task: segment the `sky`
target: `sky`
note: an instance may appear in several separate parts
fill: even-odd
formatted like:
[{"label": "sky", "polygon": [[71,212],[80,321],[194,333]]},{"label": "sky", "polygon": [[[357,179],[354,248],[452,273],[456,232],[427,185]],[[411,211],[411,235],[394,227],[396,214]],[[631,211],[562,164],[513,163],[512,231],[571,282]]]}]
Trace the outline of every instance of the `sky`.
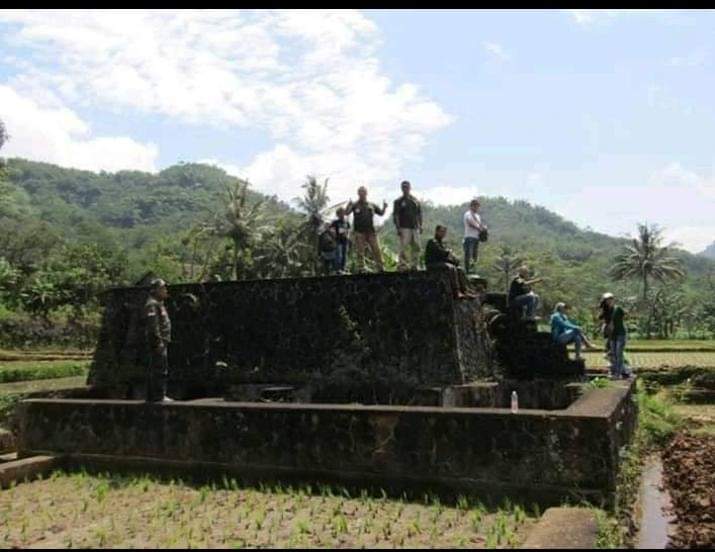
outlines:
[{"label": "sky", "polygon": [[715,240],[715,12],[642,10],[465,11],[212,11],[72,11],[0,10],[0,115],[11,137],[1,153],[95,171],[138,170],[155,172],[179,162],[209,162],[250,181],[253,189],[290,201],[298,195],[307,174],[329,179],[329,196],[334,203],[353,196],[358,185],[367,184],[372,201],[393,200],[403,179],[411,180],[415,195],[438,204],[460,204],[477,195],[524,199],[554,211],[584,227],[616,236],[632,235],[638,222],[660,223],[669,239],[696,253]]}]

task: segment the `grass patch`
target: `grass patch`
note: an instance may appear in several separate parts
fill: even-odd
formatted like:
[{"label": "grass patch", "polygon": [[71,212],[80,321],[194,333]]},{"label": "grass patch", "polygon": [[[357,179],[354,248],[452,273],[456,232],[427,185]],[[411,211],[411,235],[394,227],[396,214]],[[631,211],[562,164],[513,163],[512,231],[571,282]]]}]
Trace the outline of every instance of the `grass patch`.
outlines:
[{"label": "grass patch", "polygon": [[[625,356],[631,367],[637,370],[677,368],[689,366],[702,368],[715,367],[715,351],[698,352],[680,351],[664,351],[636,352],[627,344]],[[587,368],[594,369],[607,367],[608,363],[601,352],[587,352],[582,355],[586,362]]]},{"label": "grass patch", "polygon": [[54,361],[42,362],[38,361],[22,362],[0,363],[0,384],[5,383],[62,378],[77,376],[82,376],[88,373],[89,365],[88,361],[73,361]]}]

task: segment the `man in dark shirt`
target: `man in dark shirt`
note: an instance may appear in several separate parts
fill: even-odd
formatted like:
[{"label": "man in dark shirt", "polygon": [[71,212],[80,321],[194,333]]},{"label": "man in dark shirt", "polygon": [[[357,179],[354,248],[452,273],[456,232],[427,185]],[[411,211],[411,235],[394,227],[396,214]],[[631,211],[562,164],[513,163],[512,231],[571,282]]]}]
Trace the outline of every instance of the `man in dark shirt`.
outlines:
[{"label": "man in dark shirt", "polygon": [[[401,185],[402,195],[393,202],[393,221],[396,227],[400,242],[398,270],[405,270],[409,267],[413,269],[418,269],[420,250],[420,237],[422,230],[422,218],[420,202],[410,193],[411,185],[409,181],[403,181]],[[409,261],[407,254],[407,249],[411,249]]]},{"label": "man in dark shirt", "polygon": [[471,299],[476,296],[468,292],[466,278],[463,271],[458,268],[459,261],[453,253],[443,244],[443,240],[447,233],[447,228],[439,224],[435,230],[435,236],[428,241],[425,250],[425,263],[427,270],[446,270],[449,272],[450,284],[455,298],[460,299]]},{"label": "man in dark shirt", "polygon": [[529,270],[527,266],[523,265],[518,270],[518,275],[512,281],[509,292],[509,306],[517,308],[521,316],[526,308],[526,320],[535,320],[535,314],[539,298],[531,289],[531,285],[542,281],[542,278],[528,279],[529,275]]},{"label": "man in dark shirt", "polygon": [[346,265],[349,245],[349,239],[350,223],[347,221],[345,209],[341,207],[337,209],[336,214],[337,218],[331,222],[331,226],[335,233],[337,243],[336,258],[336,268],[339,273],[344,273],[346,269]]},{"label": "man in dark shirt", "polygon": [[353,224],[355,241],[359,271],[365,272],[364,250],[369,246],[373,259],[377,266],[379,272],[383,271],[383,262],[378,239],[375,231],[373,219],[375,214],[383,216],[387,207],[387,203],[383,201],[382,210],[376,205],[367,201],[367,189],[362,185],[358,190],[359,200],[355,203],[350,200],[346,209],[346,215],[353,214]]},{"label": "man in dark shirt", "polygon": [[615,297],[611,295],[606,301],[608,306],[612,312],[608,330],[611,341],[611,349],[613,357],[613,361],[611,373],[611,377],[615,379],[626,378],[630,377],[630,370],[626,369],[624,355],[627,338],[627,333],[624,321],[626,314],[624,309],[616,303]]}]

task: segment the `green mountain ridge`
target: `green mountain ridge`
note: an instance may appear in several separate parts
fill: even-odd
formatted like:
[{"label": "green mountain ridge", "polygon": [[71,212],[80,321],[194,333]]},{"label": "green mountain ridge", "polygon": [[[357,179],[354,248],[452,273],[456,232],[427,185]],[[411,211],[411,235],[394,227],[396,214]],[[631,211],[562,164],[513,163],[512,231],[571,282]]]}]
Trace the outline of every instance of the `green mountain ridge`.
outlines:
[{"label": "green mountain ridge", "polygon": [[[53,236],[58,240],[101,244],[126,251],[136,274],[153,259],[162,246],[181,256],[180,240],[194,223],[213,213],[222,212],[224,190],[236,180],[218,167],[193,163],[174,165],[155,174],[133,171],[95,173],[21,159],[9,159],[5,171],[5,188],[0,206],[0,232],[19,221],[33,226],[35,234]],[[592,304],[602,292],[608,289],[634,294],[636,288],[628,284],[615,284],[608,279],[607,271],[614,256],[627,240],[584,229],[545,208],[522,201],[511,201],[501,197],[488,197],[483,200],[481,213],[490,230],[490,240],[481,246],[481,258],[476,269],[489,278],[493,288],[502,288],[504,277],[493,266],[504,247],[531,264],[535,271],[550,278],[542,289],[548,300],[564,299],[575,303]],[[445,224],[449,230],[448,241],[461,258],[462,217],[467,207],[467,201],[460,206],[437,206],[425,202],[425,242],[430,236],[436,223]],[[715,269],[715,261],[677,249],[676,254],[686,266],[689,276],[686,287],[693,289],[698,287],[697,279]],[[265,199],[270,211],[277,216],[299,217],[299,213],[285,202],[252,191],[248,200]],[[397,250],[396,234],[388,215],[380,231],[382,241],[393,251]],[[342,198],[330,197],[333,202]]]}]

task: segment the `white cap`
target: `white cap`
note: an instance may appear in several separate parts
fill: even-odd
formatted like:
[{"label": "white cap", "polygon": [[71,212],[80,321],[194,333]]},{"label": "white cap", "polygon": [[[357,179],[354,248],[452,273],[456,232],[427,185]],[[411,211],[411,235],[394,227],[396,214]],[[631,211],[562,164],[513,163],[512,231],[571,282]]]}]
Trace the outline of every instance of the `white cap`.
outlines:
[{"label": "white cap", "polygon": [[606,300],[614,297],[613,293],[607,292],[602,295],[601,301],[605,301]]}]

